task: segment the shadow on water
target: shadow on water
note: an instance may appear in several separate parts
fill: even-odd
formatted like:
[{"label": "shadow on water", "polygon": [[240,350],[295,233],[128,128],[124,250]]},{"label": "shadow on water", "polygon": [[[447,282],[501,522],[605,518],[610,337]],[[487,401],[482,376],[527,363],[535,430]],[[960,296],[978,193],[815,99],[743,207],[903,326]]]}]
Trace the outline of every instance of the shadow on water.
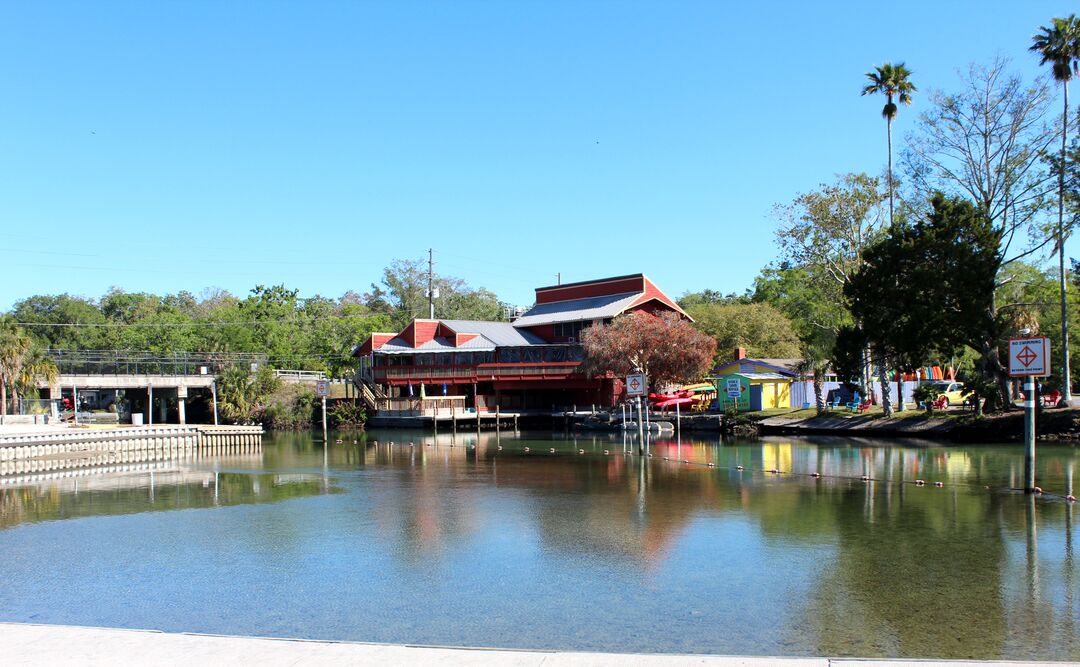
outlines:
[{"label": "shadow on water", "polygon": [[[1042,447],[1038,461],[1041,485],[1053,493],[1037,499],[1013,491],[1023,476],[1023,461],[1017,445],[961,447],[838,438],[732,441],[695,437],[653,438],[646,457],[636,455],[639,443],[625,434],[372,432],[332,434],[329,447],[308,434],[273,434],[255,460],[205,461],[176,469],[88,479],[47,481],[0,491],[0,549],[8,554],[71,548],[93,531],[96,550],[81,553],[79,574],[64,570],[65,559],[34,569],[34,559],[14,557],[8,568],[15,585],[0,592],[4,620],[36,620],[213,632],[397,642],[635,651],[961,658],[1080,659],[1072,503],[1062,500],[1072,489],[1077,454],[1072,447]],[[170,581],[104,577],[94,565],[127,560],[171,573]],[[150,524],[147,512],[176,508],[211,512],[157,514]],[[118,602],[78,604],[94,595]],[[198,596],[184,586],[206,581]]]}]

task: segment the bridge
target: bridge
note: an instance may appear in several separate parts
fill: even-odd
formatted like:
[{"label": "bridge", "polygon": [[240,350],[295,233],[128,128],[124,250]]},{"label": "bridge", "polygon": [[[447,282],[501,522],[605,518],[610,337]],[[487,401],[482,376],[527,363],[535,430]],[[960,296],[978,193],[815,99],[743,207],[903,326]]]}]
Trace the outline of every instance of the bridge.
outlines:
[{"label": "bridge", "polygon": [[[144,351],[88,350],[71,351],[50,349],[45,354],[57,366],[58,376],[53,383],[40,378],[37,384],[43,403],[67,401],[82,411],[105,410],[122,400],[137,419],[141,415],[144,424],[167,422],[186,424],[190,402],[195,400],[212,408],[212,414],[197,415],[206,421],[216,423],[216,376],[229,367],[238,365],[254,370],[269,362],[266,354],[234,353],[159,353]],[[275,373],[283,382],[312,385],[326,378],[325,372],[275,369]],[[40,406],[39,412],[51,412],[51,406]]]}]

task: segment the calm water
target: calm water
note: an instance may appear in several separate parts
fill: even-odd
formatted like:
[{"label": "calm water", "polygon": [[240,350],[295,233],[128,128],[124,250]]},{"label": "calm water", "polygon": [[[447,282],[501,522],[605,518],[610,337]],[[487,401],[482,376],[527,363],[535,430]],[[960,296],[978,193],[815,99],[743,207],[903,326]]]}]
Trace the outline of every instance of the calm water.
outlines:
[{"label": "calm water", "polygon": [[[1074,558],[1074,505],[1050,493],[1035,501],[1007,489],[1019,485],[1023,464],[1018,445],[953,448],[866,440],[781,438],[735,443],[710,439],[655,442],[652,459],[623,455],[622,436],[502,435],[439,437],[396,431],[343,436],[328,454],[308,435],[271,435],[260,452],[166,464],[145,470],[0,484],[0,548],[4,571],[0,594],[0,620],[402,643],[657,652],[910,657],[1080,659],[1080,566]],[[1078,456],[1073,447],[1039,446],[1040,486],[1062,496],[1070,487]]]}]

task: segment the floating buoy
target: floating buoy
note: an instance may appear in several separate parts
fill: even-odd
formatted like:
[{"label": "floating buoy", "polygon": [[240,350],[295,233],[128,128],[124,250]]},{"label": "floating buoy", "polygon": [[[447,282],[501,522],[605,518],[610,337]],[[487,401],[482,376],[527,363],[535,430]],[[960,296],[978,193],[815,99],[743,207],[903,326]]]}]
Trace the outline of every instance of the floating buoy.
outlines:
[{"label": "floating buoy", "polygon": [[780,471],[777,469],[771,469],[767,472],[769,472],[772,474],[779,474]]},{"label": "floating buoy", "polygon": [[583,454],[585,453],[584,449],[580,449],[578,450],[579,454]]},{"label": "floating buoy", "polygon": [[498,451],[502,451],[503,447],[500,445],[498,445],[497,448]]},{"label": "floating buoy", "polygon": [[522,450],[526,453],[528,453],[530,450],[530,448],[528,447],[526,447]]},{"label": "floating buoy", "polygon": [[653,458],[653,454],[650,453],[646,456],[649,458]]},{"label": "floating buoy", "polygon": [[554,454],[556,452],[555,448],[550,448],[548,452]]},{"label": "floating buoy", "polygon": [[393,446],[395,443],[392,441],[390,441],[389,444],[391,446]]},{"label": "floating buoy", "polygon": [[666,461],[668,460],[668,457],[663,457],[663,460]]},{"label": "floating buoy", "polygon": [[918,479],[914,481],[916,486],[921,486],[925,485],[925,480],[920,479]]},{"label": "floating buoy", "polygon": [[861,478],[862,481],[870,481],[871,478],[870,477],[866,475],[862,475]]},{"label": "floating buoy", "polygon": [[820,473],[814,472],[813,471],[810,475],[811,477],[816,478],[820,478]]},{"label": "floating buoy", "polygon": [[685,459],[681,462],[685,463],[689,463],[689,460],[685,460]]},{"label": "floating buoy", "polygon": [[411,442],[409,444],[410,447],[413,447],[415,443]]},{"label": "floating buoy", "polygon": [[609,450],[604,449],[603,452],[605,455],[609,455]]},{"label": "floating buoy", "polygon": [[1037,486],[1033,488],[1034,493],[1038,494],[1042,494],[1043,492],[1042,488]]},{"label": "floating buoy", "polygon": [[353,444],[358,444],[358,441],[354,439],[353,442]]},{"label": "floating buoy", "polygon": [[342,444],[343,441],[340,439],[335,440],[336,444]]},{"label": "floating buoy", "polygon": [[1076,496],[1070,494],[1065,497],[1066,500],[1070,502],[1075,502],[1076,500]]},{"label": "floating buoy", "polygon": [[711,468],[716,466],[715,465],[715,464],[711,462],[710,462],[706,465]]},{"label": "floating buoy", "polygon": [[745,468],[741,465],[737,465],[739,466],[736,466],[736,470],[742,471]]},{"label": "floating buoy", "polygon": [[938,481],[934,483],[935,487],[939,487],[939,488],[944,486],[944,483],[940,481]]}]

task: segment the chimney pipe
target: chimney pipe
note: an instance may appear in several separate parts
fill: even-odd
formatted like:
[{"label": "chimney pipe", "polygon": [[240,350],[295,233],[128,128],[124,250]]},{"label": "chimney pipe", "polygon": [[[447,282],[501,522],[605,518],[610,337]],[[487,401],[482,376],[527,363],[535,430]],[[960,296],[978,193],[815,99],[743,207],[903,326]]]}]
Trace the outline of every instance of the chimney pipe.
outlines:
[{"label": "chimney pipe", "polygon": [[735,350],[735,360],[740,360],[745,359],[747,355],[746,348],[742,347],[737,347]]}]

